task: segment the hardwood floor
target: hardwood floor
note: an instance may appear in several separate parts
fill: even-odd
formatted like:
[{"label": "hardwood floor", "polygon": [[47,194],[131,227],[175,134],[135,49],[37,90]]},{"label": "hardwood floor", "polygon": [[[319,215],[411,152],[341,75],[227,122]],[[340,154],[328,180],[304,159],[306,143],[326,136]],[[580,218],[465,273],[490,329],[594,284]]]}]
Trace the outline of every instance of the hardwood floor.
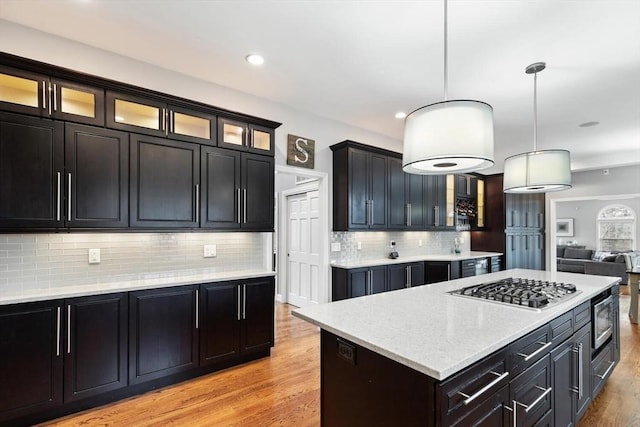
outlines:
[{"label": "hardwood floor", "polygon": [[[49,426],[155,426],[160,425],[199,426],[320,426],[320,370],[319,333],[317,328],[290,315],[291,307],[285,304],[276,304],[276,344],[271,357],[104,406],[43,424]],[[640,341],[638,325],[631,325],[627,316],[629,298],[626,287],[622,287],[624,294],[620,297],[621,361],[602,391],[577,427],[605,426],[640,427]]]}]

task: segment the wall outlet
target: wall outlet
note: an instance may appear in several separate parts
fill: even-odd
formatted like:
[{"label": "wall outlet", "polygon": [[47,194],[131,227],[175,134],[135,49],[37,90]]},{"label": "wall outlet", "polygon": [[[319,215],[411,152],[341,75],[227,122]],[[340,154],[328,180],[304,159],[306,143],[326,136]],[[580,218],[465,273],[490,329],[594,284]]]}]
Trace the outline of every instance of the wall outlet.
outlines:
[{"label": "wall outlet", "polygon": [[340,252],[341,250],[341,246],[339,242],[333,242],[335,243],[331,243],[331,251],[334,252]]},{"label": "wall outlet", "polygon": [[418,244],[419,247],[422,247],[423,245],[423,240],[421,239],[419,239]]},{"label": "wall outlet", "polygon": [[204,258],[212,258],[217,256],[217,247],[214,243],[209,245],[204,245],[203,254]]},{"label": "wall outlet", "polygon": [[396,245],[396,242],[393,240],[390,241],[390,245],[393,249]]},{"label": "wall outlet", "polygon": [[362,249],[362,243],[361,241],[357,241],[357,249],[360,250]]},{"label": "wall outlet", "polygon": [[101,253],[99,248],[95,249],[89,249],[89,254],[88,252],[89,261],[88,259],[89,264],[99,264],[101,261]]}]

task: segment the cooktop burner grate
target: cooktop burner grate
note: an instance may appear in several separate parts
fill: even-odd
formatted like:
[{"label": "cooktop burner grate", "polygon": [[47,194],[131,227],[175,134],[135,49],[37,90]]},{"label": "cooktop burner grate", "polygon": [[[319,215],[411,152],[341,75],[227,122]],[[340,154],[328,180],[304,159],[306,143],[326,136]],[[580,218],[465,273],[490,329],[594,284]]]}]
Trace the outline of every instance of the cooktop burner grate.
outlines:
[{"label": "cooktop burner grate", "polygon": [[473,298],[478,298],[493,302],[513,305],[538,311],[551,306],[561,300],[565,300],[580,293],[577,289],[575,285],[571,284],[531,279],[519,278],[508,278],[471,286],[449,292],[450,294]]}]

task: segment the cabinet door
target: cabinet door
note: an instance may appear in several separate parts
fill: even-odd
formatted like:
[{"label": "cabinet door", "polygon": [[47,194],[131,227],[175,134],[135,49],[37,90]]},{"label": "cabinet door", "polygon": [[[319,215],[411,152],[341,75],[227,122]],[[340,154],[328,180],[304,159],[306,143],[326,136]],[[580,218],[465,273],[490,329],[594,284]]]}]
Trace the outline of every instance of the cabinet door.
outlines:
[{"label": "cabinet door", "polygon": [[236,150],[247,151],[260,154],[273,155],[274,151],[274,133],[273,129],[251,124],[244,122],[220,117],[218,120],[218,146]]},{"label": "cabinet door", "polygon": [[509,386],[504,386],[497,392],[489,396],[482,403],[452,425],[452,427],[464,426],[483,427],[511,427],[510,413],[505,409],[509,404]]},{"label": "cabinet door", "polygon": [[409,276],[410,280],[410,286],[417,286],[425,284],[425,270],[423,262],[418,262],[414,263],[411,263],[410,266]]},{"label": "cabinet door", "polygon": [[0,66],[0,109],[14,112],[40,116],[49,116],[49,106],[48,102],[49,98],[48,86],[49,80],[48,76],[28,72],[8,67]]},{"label": "cabinet door", "polygon": [[127,133],[107,129],[67,123],[65,127],[65,166],[66,170],[65,183],[67,197],[66,202],[66,225],[73,227],[127,227],[129,200],[128,194],[129,164],[129,137]]},{"label": "cabinet door", "polygon": [[274,159],[270,157],[252,154],[242,153],[242,165],[241,169],[242,181],[242,223],[241,228],[249,230],[254,230],[273,231],[274,227]]},{"label": "cabinet door", "polygon": [[196,304],[196,286],[182,286],[169,288],[129,292],[129,384],[132,385],[156,379],[195,368],[198,364],[198,345],[195,308]]},{"label": "cabinet door", "polygon": [[51,79],[53,99],[51,100],[52,106],[51,116],[57,119],[94,125],[99,126],[103,126],[105,121],[105,94],[104,90],[84,85],[56,79]]},{"label": "cabinet door", "polygon": [[408,227],[410,221],[408,217],[409,212],[407,202],[405,195],[405,191],[407,187],[405,181],[405,174],[402,170],[402,160],[397,158],[388,158],[388,193],[387,197],[389,209],[388,210],[388,228],[395,229],[403,229]]},{"label": "cabinet door", "polygon": [[274,345],[274,304],[275,292],[274,279],[270,277],[247,281],[242,283],[242,311],[241,348],[242,352],[247,352],[265,350]]},{"label": "cabinet door", "polygon": [[368,163],[369,154],[363,151],[350,148],[348,151],[349,197],[348,209],[349,213],[349,229],[365,229],[369,227],[369,218],[370,214],[368,185],[369,181],[368,174]]},{"label": "cabinet door", "polygon": [[387,266],[379,266],[375,267],[370,267],[370,288],[369,293],[372,294],[384,292],[387,290]]},{"label": "cabinet door", "polygon": [[573,340],[569,339],[554,349],[551,353],[551,360],[553,384],[553,391],[554,425],[558,427],[568,427],[573,426],[575,409],[575,385],[576,357],[574,351],[574,344]]},{"label": "cabinet door", "polygon": [[208,114],[194,111],[175,106],[169,105],[168,110],[167,134],[169,138],[209,145],[215,145],[216,141],[216,117]]},{"label": "cabinet door", "polygon": [[52,408],[62,403],[62,344],[61,329],[63,325],[60,303],[54,301],[4,306],[0,307],[0,385],[0,422]]},{"label": "cabinet door", "polygon": [[240,351],[240,318],[241,314],[240,287],[234,282],[223,282],[221,283],[204,284],[200,286],[199,306],[200,318],[199,326],[200,330],[200,365],[205,366],[236,357]]},{"label": "cabinet door", "polygon": [[387,182],[387,156],[370,153],[369,180],[370,208],[370,217],[369,228],[378,229],[382,229],[386,228],[386,218],[387,210],[386,206]]},{"label": "cabinet door", "polygon": [[202,189],[200,218],[201,216],[201,227],[207,228],[235,229],[240,228],[241,210],[240,153],[235,151],[203,146],[201,150],[201,177]]},{"label": "cabinet door", "polygon": [[106,97],[106,126],[111,128],[150,135],[164,137],[167,133],[167,109],[164,103],[144,98],[111,92],[107,92]]},{"label": "cabinet door", "polygon": [[[425,226],[432,228],[446,228],[448,225],[447,219],[448,205],[447,201],[448,197],[447,176],[443,175],[431,175],[426,176],[425,195],[426,204],[425,219]],[[451,189],[451,196],[453,199],[453,190]],[[453,201],[450,203],[453,205]]]},{"label": "cabinet door", "polygon": [[388,285],[387,287],[389,291],[402,289],[407,287],[408,271],[408,264],[393,264],[387,266],[388,274]]},{"label": "cabinet door", "polygon": [[409,227],[411,229],[426,229],[425,216],[425,180],[422,175],[408,174],[404,174],[406,186],[405,192],[407,196],[407,201],[409,205],[408,209]]},{"label": "cabinet door", "polygon": [[455,273],[458,271],[452,271],[452,263],[443,261],[429,261],[425,263],[425,283],[428,284],[444,281],[451,280],[458,277],[453,277],[453,273]]},{"label": "cabinet door", "polygon": [[63,225],[63,182],[64,132],[62,123],[49,120],[6,113],[0,113],[0,227],[59,227]]},{"label": "cabinet door", "polygon": [[200,154],[198,145],[184,142],[166,140],[147,136],[131,135],[130,166],[130,226],[135,227],[199,227],[199,177]]},{"label": "cabinet door", "polygon": [[367,295],[369,290],[369,268],[359,268],[355,269],[349,270],[349,298],[357,297]]},{"label": "cabinet door", "polygon": [[544,417],[552,407],[553,386],[551,382],[551,368],[549,354],[528,368],[516,378],[510,382],[510,391],[511,407],[513,412],[514,426],[529,426],[534,424]]},{"label": "cabinet door", "polygon": [[127,292],[70,299],[65,301],[66,329],[66,344],[64,350],[64,401],[69,402],[96,395],[124,387],[128,384],[127,367],[128,342],[127,337],[128,318]]},{"label": "cabinet door", "polygon": [[273,129],[257,125],[250,124],[248,125],[249,135],[248,151],[254,153],[273,156],[274,152],[274,131]]},{"label": "cabinet door", "polygon": [[576,372],[576,381],[573,383],[578,390],[578,394],[575,396],[576,400],[574,425],[577,425],[579,419],[583,416],[591,402],[591,368],[591,323],[589,323],[576,332],[574,336],[574,341],[577,352],[574,354],[578,363],[578,368]]}]

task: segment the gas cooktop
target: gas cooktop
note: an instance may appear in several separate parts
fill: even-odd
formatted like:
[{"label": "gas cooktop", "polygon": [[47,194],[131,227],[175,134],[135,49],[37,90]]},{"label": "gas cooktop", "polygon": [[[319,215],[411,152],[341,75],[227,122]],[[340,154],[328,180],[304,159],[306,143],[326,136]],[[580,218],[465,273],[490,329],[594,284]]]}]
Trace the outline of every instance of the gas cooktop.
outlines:
[{"label": "gas cooktop", "polygon": [[555,282],[521,278],[508,278],[471,286],[449,292],[449,294],[472,298],[479,298],[487,301],[505,304],[515,305],[519,307],[531,309],[538,311],[552,306],[562,300],[563,301],[580,293],[573,284],[561,283]]}]

